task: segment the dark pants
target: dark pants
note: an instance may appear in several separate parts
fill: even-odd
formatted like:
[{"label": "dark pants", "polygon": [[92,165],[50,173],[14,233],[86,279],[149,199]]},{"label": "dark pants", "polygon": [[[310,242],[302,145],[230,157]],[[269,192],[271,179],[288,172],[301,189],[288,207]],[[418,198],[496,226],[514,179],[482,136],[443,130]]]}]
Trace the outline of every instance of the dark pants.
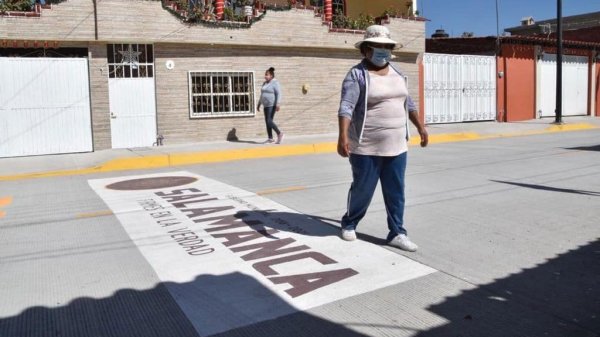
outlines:
[{"label": "dark pants", "polygon": [[387,239],[388,242],[400,234],[407,234],[403,226],[403,221],[405,198],[404,192],[405,184],[405,172],[407,160],[407,152],[393,157],[370,156],[351,154],[349,159],[351,164],[353,179],[348,195],[347,213],[343,216],[341,223],[343,229],[355,229],[359,222],[364,216],[371,201],[378,182],[380,180],[384,199],[385,206],[387,213],[387,221],[389,232]]},{"label": "dark pants", "polygon": [[275,130],[276,134],[279,135],[280,131],[277,126],[274,122],[273,119],[276,111],[276,107],[274,106],[272,107],[264,107],[264,114],[268,137],[269,139],[273,139],[272,130]]}]

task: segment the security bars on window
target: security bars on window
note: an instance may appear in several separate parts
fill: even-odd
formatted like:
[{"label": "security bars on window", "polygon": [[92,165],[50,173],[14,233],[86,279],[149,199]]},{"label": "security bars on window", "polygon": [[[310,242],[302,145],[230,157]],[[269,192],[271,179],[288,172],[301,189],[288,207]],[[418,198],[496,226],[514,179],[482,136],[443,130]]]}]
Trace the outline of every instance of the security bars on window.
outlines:
[{"label": "security bars on window", "polygon": [[227,116],[254,116],[254,76],[253,72],[189,72],[190,99],[190,118],[222,117]]},{"label": "security bars on window", "polygon": [[107,44],[107,59],[110,78],[142,78],[153,77],[154,72],[153,45],[149,44]]}]

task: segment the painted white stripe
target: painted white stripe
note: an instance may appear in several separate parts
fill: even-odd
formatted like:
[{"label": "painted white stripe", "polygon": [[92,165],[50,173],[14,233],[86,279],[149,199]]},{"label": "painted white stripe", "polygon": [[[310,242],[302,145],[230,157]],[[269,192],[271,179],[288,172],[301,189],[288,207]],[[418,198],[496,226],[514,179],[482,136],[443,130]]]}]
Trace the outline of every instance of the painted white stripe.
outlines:
[{"label": "painted white stripe", "polygon": [[[432,273],[434,270],[379,246],[362,241],[346,242],[338,237],[338,230],[256,194],[200,176],[185,172],[173,172],[148,175],[89,180],[90,185],[115,214],[133,241],[195,327],[202,337],[306,309],[399,283]],[[107,189],[107,185],[132,179],[165,177],[191,177],[199,179],[187,185],[153,190],[127,191]],[[306,246],[302,250],[258,258],[246,255],[258,250],[237,251],[242,247],[260,243],[282,242],[282,240],[295,241],[283,248]],[[341,275],[340,271],[346,271],[346,277],[336,281],[320,280],[327,285],[310,290],[286,281],[285,277],[318,273]],[[204,220],[211,217],[231,215],[246,212],[244,220],[254,226],[238,222],[240,227],[225,230]],[[242,243],[228,245],[236,232],[256,233],[259,229],[279,231]],[[190,248],[181,245],[183,238],[193,238],[192,234],[176,235],[187,231],[193,232],[206,248]],[[208,207],[232,207],[229,210],[193,217],[192,208],[208,211]],[[217,199],[173,207],[177,204],[176,197],[204,194],[204,196],[180,201]],[[202,252],[201,249],[215,250],[202,255],[190,255]],[[273,264],[283,259],[290,259],[287,263]],[[234,224],[233,219],[221,225]]]}]

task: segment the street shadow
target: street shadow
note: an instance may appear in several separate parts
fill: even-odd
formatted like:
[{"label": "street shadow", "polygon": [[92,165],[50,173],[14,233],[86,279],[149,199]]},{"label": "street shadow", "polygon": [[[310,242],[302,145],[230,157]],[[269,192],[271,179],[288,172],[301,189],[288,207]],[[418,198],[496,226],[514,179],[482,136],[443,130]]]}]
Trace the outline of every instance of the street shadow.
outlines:
[{"label": "street shadow", "polygon": [[232,128],[228,133],[226,137],[226,140],[230,142],[240,143],[257,144],[262,144],[262,142],[253,141],[241,140],[239,138],[236,133],[236,128]]},{"label": "street shadow", "polygon": [[163,282],[148,290],[122,289],[107,298],[80,297],[63,306],[53,307],[36,306],[28,308],[13,317],[0,317],[0,336],[57,337],[99,337],[103,336],[120,337],[163,337],[167,336],[188,337],[207,336],[217,334],[222,337],[245,336],[341,336],[357,337],[365,336],[346,327],[297,310],[252,277],[237,272],[219,276],[213,275],[200,275],[188,283]]},{"label": "street shadow", "polygon": [[[313,215],[298,213],[287,212],[265,211],[244,211],[240,212],[235,216],[241,218],[258,220],[266,226],[283,232],[290,232],[303,235],[312,236],[332,236],[339,237],[341,228],[339,219],[334,219]],[[360,240],[379,245],[386,245],[385,239],[376,237],[363,233],[357,232],[357,236]]]},{"label": "street shadow", "polygon": [[556,192],[569,193],[585,195],[594,196],[600,196],[600,192],[581,190],[559,188],[541,185],[512,182],[496,180],[489,180],[493,182],[499,183],[528,188],[539,190],[549,191]]},{"label": "street shadow", "polygon": [[560,255],[544,263],[483,286],[465,291],[458,296],[446,298],[443,302],[431,306],[426,309],[450,321],[446,324],[417,334],[418,337],[474,336],[498,337],[515,336],[597,336],[600,332],[600,239]]},{"label": "street shadow", "polygon": [[600,144],[598,145],[588,146],[584,146],[568,148],[564,148],[564,149],[569,150],[590,151],[600,151]]}]

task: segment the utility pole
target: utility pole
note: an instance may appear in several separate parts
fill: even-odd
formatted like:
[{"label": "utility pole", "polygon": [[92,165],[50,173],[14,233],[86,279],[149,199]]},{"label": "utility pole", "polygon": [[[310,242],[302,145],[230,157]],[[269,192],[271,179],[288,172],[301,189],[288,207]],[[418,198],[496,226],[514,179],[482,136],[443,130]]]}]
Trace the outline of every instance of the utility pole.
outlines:
[{"label": "utility pole", "polygon": [[561,0],[557,0],[557,29],[556,33],[557,39],[557,61],[556,84],[556,97],[555,120],[555,124],[562,124],[562,60],[563,56],[562,25],[562,5]]},{"label": "utility pole", "polygon": [[496,56],[497,58],[500,52],[500,45],[499,26],[499,13],[498,0],[495,0],[495,4],[496,24],[496,34],[497,32],[496,39]]}]

